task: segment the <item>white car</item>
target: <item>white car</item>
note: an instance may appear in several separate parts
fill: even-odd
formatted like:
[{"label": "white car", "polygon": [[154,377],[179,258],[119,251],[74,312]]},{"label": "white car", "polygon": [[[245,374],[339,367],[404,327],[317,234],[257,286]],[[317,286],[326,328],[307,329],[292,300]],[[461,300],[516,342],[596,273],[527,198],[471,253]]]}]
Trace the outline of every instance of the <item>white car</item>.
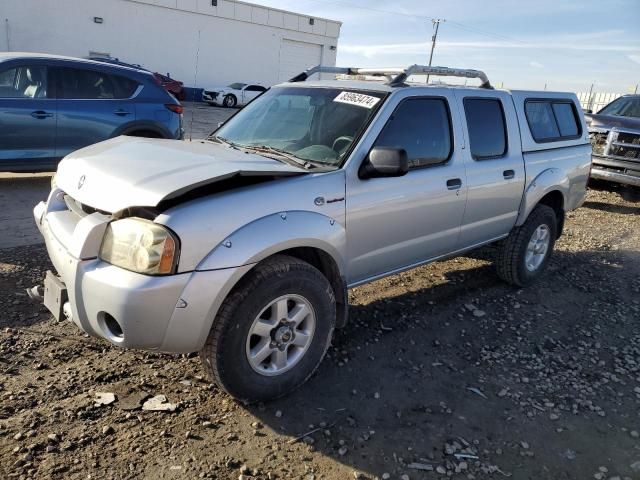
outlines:
[{"label": "white car", "polygon": [[236,82],[224,87],[216,88],[209,90],[205,89],[203,92],[202,100],[212,106],[222,106],[230,108],[238,106],[243,106],[267,90],[267,88],[263,86],[255,84],[248,84]]}]

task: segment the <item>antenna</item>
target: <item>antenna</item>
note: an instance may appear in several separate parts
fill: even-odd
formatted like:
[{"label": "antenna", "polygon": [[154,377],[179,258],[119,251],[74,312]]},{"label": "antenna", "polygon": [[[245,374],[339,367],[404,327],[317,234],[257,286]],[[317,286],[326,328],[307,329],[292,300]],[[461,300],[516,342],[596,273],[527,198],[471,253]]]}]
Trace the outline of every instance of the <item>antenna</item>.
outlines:
[{"label": "antenna", "polygon": [[[192,100],[195,101],[195,93],[197,86],[198,67],[199,61],[199,57],[201,34],[201,30],[198,30],[198,39],[197,44],[196,57],[194,77],[194,92]],[[189,136],[189,140],[192,141],[195,108],[192,108],[191,113],[190,127]]]}]

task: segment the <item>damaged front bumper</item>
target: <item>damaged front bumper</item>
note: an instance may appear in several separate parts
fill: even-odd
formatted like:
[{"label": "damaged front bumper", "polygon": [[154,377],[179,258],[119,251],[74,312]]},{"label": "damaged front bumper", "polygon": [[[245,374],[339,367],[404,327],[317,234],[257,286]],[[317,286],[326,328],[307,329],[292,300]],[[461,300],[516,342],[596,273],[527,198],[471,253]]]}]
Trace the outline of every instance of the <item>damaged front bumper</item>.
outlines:
[{"label": "damaged front bumper", "polygon": [[[128,271],[102,261],[98,255],[103,236],[111,217],[97,212],[82,216],[67,208],[62,190],[54,189],[46,203],[42,202],[34,208],[34,219],[44,238],[47,250],[58,276],[49,273],[45,280],[44,303],[56,317],[68,316],[77,326],[90,335],[103,338],[118,346],[181,353],[196,351],[202,348],[212,322],[212,316],[221,302],[216,293],[223,292],[227,283],[238,272],[237,268],[206,271],[198,271],[162,276],[150,276]],[[212,292],[208,296],[202,292]]]}]

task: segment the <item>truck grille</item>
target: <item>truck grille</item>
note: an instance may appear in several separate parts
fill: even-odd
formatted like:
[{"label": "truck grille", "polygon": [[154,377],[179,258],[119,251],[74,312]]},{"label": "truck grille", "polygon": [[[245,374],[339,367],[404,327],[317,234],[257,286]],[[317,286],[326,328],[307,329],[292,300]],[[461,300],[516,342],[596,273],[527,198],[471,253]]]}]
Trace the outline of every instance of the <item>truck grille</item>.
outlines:
[{"label": "truck grille", "polygon": [[618,134],[617,143],[621,143],[633,145],[640,146],[640,134],[637,134],[629,132],[619,132]]},{"label": "truck grille", "polygon": [[74,199],[70,196],[64,193],[64,200],[66,205],[68,209],[79,217],[83,217],[90,214],[98,211],[98,210],[83,204]]},{"label": "truck grille", "polygon": [[627,159],[635,160],[640,158],[640,148],[627,147],[615,144],[610,147],[608,154],[612,156],[619,157],[623,157]]}]

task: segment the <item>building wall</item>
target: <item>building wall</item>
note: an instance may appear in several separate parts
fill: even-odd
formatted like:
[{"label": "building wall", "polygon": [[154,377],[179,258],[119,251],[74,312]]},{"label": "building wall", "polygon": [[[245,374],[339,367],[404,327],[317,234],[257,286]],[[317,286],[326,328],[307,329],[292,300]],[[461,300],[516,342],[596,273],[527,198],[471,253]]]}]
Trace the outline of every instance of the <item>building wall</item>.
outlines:
[{"label": "building wall", "polygon": [[[84,57],[91,53],[105,53],[129,63],[139,64],[151,70],[166,73],[190,86],[205,87],[227,84],[234,81],[271,85],[281,81],[281,48],[285,40],[321,45],[322,64],[335,65],[337,44],[341,23],[314,17],[312,26],[307,16],[230,0],[80,0],[0,0],[0,50],[39,52]],[[95,23],[94,17],[102,18],[102,23]]]}]

